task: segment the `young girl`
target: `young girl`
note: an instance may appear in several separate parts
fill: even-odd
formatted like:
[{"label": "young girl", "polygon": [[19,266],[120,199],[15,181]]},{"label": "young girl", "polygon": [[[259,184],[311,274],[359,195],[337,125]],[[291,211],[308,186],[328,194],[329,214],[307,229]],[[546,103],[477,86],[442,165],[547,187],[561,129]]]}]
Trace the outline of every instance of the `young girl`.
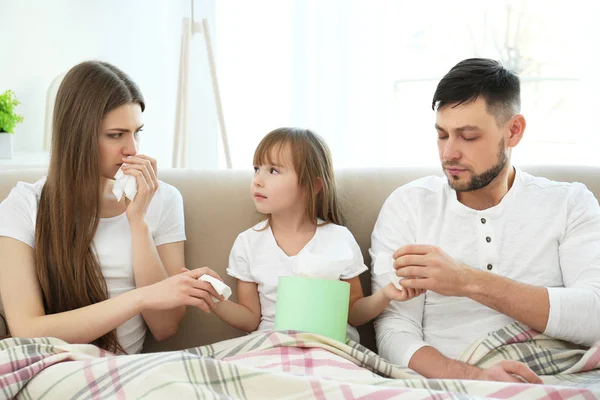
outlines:
[{"label": "young girl", "polygon": [[260,143],[254,154],[254,175],[251,190],[257,210],[265,216],[265,220],[237,236],[230,255],[228,274],[237,278],[238,304],[228,301],[218,303],[215,312],[219,317],[232,326],[243,331],[270,330],[274,328],[278,277],[293,275],[296,259],[306,253],[327,257],[332,255],[332,248],[346,246],[352,250],[352,256],[345,261],[345,268],[338,278],[350,284],[349,322],[353,327],[348,329],[348,337],[358,342],[358,334],[354,326],[360,326],[380,314],[392,300],[403,301],[420,295],[423,291],[408,289],[399,290],[391,283],[369,297],[364,297],[359,277],[361,273],[367,270],[359,247],[350,231],[344,225],[344,219],[340,210],[329,149],[322,139],[308,129],[280,128],[269,133]]}]

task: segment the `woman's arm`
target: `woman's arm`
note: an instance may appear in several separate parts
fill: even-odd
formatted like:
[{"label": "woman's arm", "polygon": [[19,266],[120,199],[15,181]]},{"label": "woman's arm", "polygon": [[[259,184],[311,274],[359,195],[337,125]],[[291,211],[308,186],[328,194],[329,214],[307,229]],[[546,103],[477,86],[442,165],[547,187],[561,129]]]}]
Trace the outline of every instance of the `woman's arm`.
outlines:
[{"label": "woman's arm", "polygon": [[[178,274],[185,265],[184,256],[184,242],[178,242],[166,244],[156,247],[146,222],[142,220],[137,223],[130,224],[132,239],[133,268],[136,287],[141,288],[156,283],[171,276]],[[154,337],[158,341],[164,340],[175,334],[185,311],[185,307],[181,306],[171,310],[145,310],[142,315]]]},{"label": "woman's arm", "polygon": [[109,300],[76,310],[52,315],[45,315],[40,286],[35,269],[34,256],[34,250],[27,245],[15,239],[0,236],[0,291],[12,337],[36,337],[49,336],[56,337],[71,343],[89,343],[112,330],[137,314],[141,311],[143,299],[139,292],[129,292]]},{"label": "woman's arm", "polygon": [[[132,259],[135,283],[138,288],[154,284],[179,273],[181,269],[185,268],[184,251],[184,245],[182,241],[163,244],[157,249],[146,221],[146,213],[159,186],[156,161],[148,156],[139,154],[123,160],[128,163],[122,167],[125,175],[135,176],[137,183],[137,193],[133,201],[128,203],[126,213],[130,225],[132,241]],[[141,314],[156,340],[164,340],[175,334],[185,311],[185,307],[180,307],[170,310],[146,310]],[[163,202],[164,212],[168,212],[170,207],[180,210],[181,215],[177,215],[183,220],[183,208],[180,197],[177,203]]]},{"label": "woman's arm", "polygon": [[212,305],[211,296],[219,297],[212,287],[207,288],[205,283],[196,279],[206,273],[218,276],[208,268],[201,268],[177,275],[152,285],[130,291],[114,298],[75,310],[49,315],[45,315],[41,291],[35,269],[34,250],[29,246],[13,238],[0,237],[0,291],[11,334],[16,337],[41,337],[46,336],[55,337],[70,343],[89,343],[113,330],[134,316],[147,310],[166,310],[185,305],[197,306],[207,312]]}]

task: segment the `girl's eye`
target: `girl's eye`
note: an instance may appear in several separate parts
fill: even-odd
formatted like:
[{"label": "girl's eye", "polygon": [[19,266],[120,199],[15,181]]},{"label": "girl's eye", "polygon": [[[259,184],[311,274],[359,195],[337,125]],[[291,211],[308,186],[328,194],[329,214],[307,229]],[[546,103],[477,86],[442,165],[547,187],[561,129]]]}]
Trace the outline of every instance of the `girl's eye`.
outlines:
[{"label": "girl's eye", "polygon": [[467,137],[464,137],[464,140],[467,141],[473,141],[477,139],[476,137],[471,138]]},{"label": "girl's eye", "polygon": [[444,140],[448,138],[448,136],[438,136],[438,140]]},{"label": "girl's eye", "polygon": [[116,133],[112,134],[109,134],[108,136],[114,139],[118,139],[121,138],[122,134],[123,133]]},{"label": "girl's eye", "polygon": [[253,168],[255,173],[257,173],[259,170],[259,168],[255,166]]},{"label": "girl's eye", "polygon": [[270,171],[271,174],[277,174],[280,172],[275,168],[271,168]]}]

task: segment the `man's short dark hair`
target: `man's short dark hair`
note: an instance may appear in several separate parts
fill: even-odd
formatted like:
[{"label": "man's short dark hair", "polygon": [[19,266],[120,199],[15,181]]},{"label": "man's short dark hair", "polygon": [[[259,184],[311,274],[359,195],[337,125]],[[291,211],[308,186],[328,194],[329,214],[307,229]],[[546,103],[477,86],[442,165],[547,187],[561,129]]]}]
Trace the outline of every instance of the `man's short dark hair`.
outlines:
[{"label": "man's short dark hair", "polygon": [[520,111],[520,80],[518,76],[505,68],[496,60],[481,58],[471,58],[462,61],[455,65],[440,81],[433,96],[432,109],[437,110],[447,105],[455,106],[474,101],[480,97],[484,97],[488,111],[496,117],[498,124],[502,124],[512,116]]}]

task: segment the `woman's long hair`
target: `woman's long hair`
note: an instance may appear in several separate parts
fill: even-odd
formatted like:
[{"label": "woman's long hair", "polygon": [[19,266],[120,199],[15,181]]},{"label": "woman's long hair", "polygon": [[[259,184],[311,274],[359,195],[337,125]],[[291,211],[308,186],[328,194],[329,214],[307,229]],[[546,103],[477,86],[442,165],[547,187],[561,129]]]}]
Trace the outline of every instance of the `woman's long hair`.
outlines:
[{"label": "woman's long hair", "polygon": [[[102,195],[98,145],[101,123],[107,113],[124,104],[138,103],[144,111],[144,100],[138,87],[126,74],[108,63],[93,61],[88,61],[73,67],[65,76],[58,91],[54,107],[51,157],[47,179],[42,189],[37,216],[35,236],[35,262],[46,314],[59,313],[87,306],[108,299],[107,285],[92,244],[98,226],[100,203]],[[91,343],[112,352],[123,351],[117,339],[116,330],[113,330]]]}]

